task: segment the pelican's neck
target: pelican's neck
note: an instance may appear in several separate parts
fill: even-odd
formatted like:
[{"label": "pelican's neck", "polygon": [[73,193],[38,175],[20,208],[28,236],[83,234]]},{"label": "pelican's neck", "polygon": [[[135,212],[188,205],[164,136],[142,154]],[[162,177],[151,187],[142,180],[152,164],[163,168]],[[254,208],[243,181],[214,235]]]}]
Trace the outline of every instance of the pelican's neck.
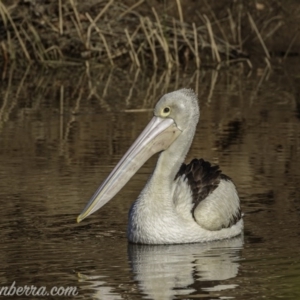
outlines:
[{"label": "pelican's neck", "polygon": [[150,196],[155,195],[157,192],[163,194],[165,198],[172,200],[172,193],[174,185],[174,180],[176,175],[185,159],[186,156],[189,150],[194,136],[196,124],[191,128],[183,132],[180,135],[167,150],[163,151],[160,155],[155,169],[150,180],[147,185],[147,188],[148,194],[145,198],[149,199],[149,201],[153,201]]}]

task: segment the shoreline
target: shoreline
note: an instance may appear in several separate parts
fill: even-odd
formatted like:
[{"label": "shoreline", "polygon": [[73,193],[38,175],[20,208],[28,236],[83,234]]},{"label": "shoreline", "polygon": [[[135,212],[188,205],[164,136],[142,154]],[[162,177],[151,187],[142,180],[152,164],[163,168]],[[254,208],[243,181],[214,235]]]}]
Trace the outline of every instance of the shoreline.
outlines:
[{"label": "shoreline", "polygon": [[244,5],[226,0],[221,7],[216,0],[209,4],[205,1],[200,1],[196,4],[192,1],[166,1],[162,4],[154,1],[125,1],[121,3],[114,1],[96,1],[90,0],[80,4],[73,0],[66,1],[58,0],[45,4],[41,0],[15,1],[16,2],[6,1],[0,2],[0,11],[2,22],[0,33],[0,57],[6,67],[13,62],[25,65],[35,63],[49,66],[93,64],[123,67],[134,66],[138,68],[188,68],[191,64],[195,68],[229,66],[233,63],[246,63],[251,67],[253,60],[261,60],[271,65],[274,60],[281,61],[290,56],[299,56],[298,47],[299,45],[297,27],[289,28],[288,24],[300,24],[296,11],[293,19],[286,11],[293,11],[294,5],[300,12],[300,6],[294,1],[290,1],[283,7],[276,7],[270,2]]}]

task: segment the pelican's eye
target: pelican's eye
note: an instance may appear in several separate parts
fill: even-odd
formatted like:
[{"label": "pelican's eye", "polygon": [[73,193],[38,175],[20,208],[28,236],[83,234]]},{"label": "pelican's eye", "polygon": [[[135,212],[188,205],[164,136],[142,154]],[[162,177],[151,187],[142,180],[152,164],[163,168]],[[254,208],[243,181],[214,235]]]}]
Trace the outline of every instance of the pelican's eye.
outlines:
[{"label": "pelican's eye", "polygon": [[165,117],[169,115],[171,110],[170,107],[165,107],[162,111],[162,116]]}]

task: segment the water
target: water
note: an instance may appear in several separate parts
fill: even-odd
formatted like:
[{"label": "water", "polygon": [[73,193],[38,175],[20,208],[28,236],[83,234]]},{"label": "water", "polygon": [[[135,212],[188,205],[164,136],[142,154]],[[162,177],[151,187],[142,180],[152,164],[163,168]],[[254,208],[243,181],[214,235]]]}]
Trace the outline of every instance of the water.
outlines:
[{"label": "water", "polygon": [[[1,83],[0,120],[0,195],[1,201],[0,286],[25,285],[45,286],[49,292],[52,287],[76,287],[78,292],[76,299],[256,299],[300,299],[300,261],[300,194],[298,189],[300,182],[299,160],[300,148],[300,74],[296,67],[300,62],[293,61],[284,67],[273,70],[256,68],[249,74],[247,69],[235,67],[223,72],[209,71],[181,74],[168,73],[146,74],[134,71],[128,73],[121,70],[90,70],[38,71],[30,69],[24,72],[11,68]],[[232,177],[237,185],[242,203],[245,225],[244,236],[232,240],[203,244],[158,246],[129,245],[126,238],[127,215],[129,207],[139,193],[152,171],[157,157],[152,158],[111,202],[80,224],[76,224],[76,218],[98,186],[151,118],[151,109],[162,94],[181,87],[191,87],[198,92],[201,105],[201,118],[193,145],[187,159],[202,157],[221,166],[224,173]],[[57,299],[61,297],[53,296],[46,299]],[[37,299],[31,295],[25,299]]]}]

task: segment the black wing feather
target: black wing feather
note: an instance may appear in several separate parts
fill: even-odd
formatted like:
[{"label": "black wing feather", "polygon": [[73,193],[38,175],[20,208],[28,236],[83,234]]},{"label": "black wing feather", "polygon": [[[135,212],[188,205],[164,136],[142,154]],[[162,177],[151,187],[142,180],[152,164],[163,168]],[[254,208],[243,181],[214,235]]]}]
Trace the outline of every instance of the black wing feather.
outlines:
[{"label": "black wing feather", "polygon": [[[231,180],[231,178],[224,174],[222,172],[218,165],[212,165],[208,162],[202,159],[194,159],[187,165],[183,163],[175,177],[175,181],[178,177],[185,176],[187,179],[187,181],[192,191],[193,199],[193,204],[192,213],[194,217],[194,211],[198,204],[203,200],[217,188],[221,180]],[[230,227],[238,222],[241,218],[241,214],[240,209],[237,215],[233,215],[228,226],[225,227]]]}]

